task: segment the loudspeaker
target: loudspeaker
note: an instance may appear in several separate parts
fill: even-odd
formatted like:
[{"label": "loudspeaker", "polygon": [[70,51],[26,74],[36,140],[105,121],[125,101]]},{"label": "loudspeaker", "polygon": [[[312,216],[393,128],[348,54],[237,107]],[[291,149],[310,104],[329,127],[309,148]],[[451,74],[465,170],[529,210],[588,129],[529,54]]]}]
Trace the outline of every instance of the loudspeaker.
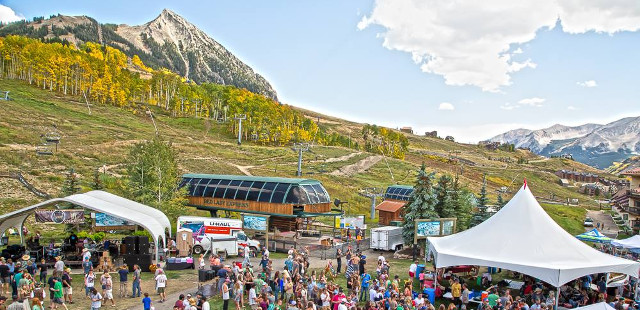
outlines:
[{"label": "loudspeaker", "polygon": [[133,268],[135,264],[138,264],[137,256],[133,255],[123,255],[123,261],[127,266],[129,271],[132,272],[133,272]]},{"label": "loudspeaker", "polygon": [[145,243],[148,244],[149,244],[149,238],[146,236],[137,236],[136,241],[136,243],[141,244]]},{"label": "loudspeaker", "polygon": [[128,255],[135,255],[136,253],[136,247],[135,243],[129,243],[125,244],[125,254]]},{"label": "loudspeaker", "polygon": [[137,243],[137,239],[136,236],[126,236],[123,240],[123,244],[129,245],[133,245]]},{"label": "loudspeaker", "polygon": [[149,254],[150,249],[150,245],[148,243],[146,244],[137,244],[136,247],[136,254]]},{"label": "loudspeaker", "polygon": [[138,259],[138,265],[140,266],[141,270],[141,271],[148,272],[151,270],[149,268],[152,262],[152,255],[150,254],[139,254],[141,255],[137,255]]},{"label": "loudspeaker", "polygon": [[199,269],[198,272],[198,281],[201,282],[206,282],[207,280],[207,274],[208,276],[207,270]]}]

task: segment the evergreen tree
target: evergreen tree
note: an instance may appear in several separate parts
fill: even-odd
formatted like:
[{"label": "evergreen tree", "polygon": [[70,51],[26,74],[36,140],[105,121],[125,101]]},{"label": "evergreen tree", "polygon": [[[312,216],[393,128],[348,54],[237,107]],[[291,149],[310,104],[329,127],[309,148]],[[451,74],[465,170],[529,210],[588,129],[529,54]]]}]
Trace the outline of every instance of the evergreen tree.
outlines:
[{"label": "evergreen tree", "polygon": [[72,195],[77,193],[81,190],[80,189],[77,178],[75,172],[73,168],[71,168],[68,172],[66,176],[65,180],[61,189],[61,197],[64,197]]},{"label": "evergreen tree", "polygon": [[489,217],[489,214],[486,212],[488,199],[486,193],[486,175],[483,175],[483,182],[480,194],[477,198],[477,212],[473,214],[470,223],[470,227],[476,226],[481,223]]},{"label": "evergreen tree", "polygon": [[481,190],[480,195],[478,198],[478,207],[484,209],[486,208],[488,201],[486,189],[486,175],[483,175],[483,181]]},{"label": "evergreen tree", "polygon": [[466,230],[469,226],[472,215],[472,211],[475,199],[472,193],[471,194],[468,190],[460,188],[459,179],[457,175],[453,181],[453,184],[451,194],[451,199],[453,203],[456,218],[457,218],[456,226],[458,231]]},{"label": "evergreen tree", "polygon": [[100,178],[99,169],[96,169],[94,172],[93,180],[91,184],[91,188],[94,190],[102,190],[104,187],[101,179]]},{"label": "evergreen tree", "polygon": [[452,195],[452,178],[447,175],[442,175],[438,180],[437,185],[434,187],[437,200],[437,203],[435,207],[436,212],[438,213],[440,218],[450,218],[456,216],[455,204]]},{"label": "evergreen tree", "polygon": [[505,203],[501,195],[501,193],[498,193],[497,200],[497,205],[501,207],[505,205]]},{"label": "evergreen tree", "polygon": [[415,223],[415,219],[424,219],[437,218],[438,214],[435,210],[435,206],[437,203],[437,199],[432,186],[433,173],[427,173],[425,170],[424,162],[418,172],[416,184],[410,199],[405,208],[403,218],[403,235],[404,243],[408,245],[414,243]]}]

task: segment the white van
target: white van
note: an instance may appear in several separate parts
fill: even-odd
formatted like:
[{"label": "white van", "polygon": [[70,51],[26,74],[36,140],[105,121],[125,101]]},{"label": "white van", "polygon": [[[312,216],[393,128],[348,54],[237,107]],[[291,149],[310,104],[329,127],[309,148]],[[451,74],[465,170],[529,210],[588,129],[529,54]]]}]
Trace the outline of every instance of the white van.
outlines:
[{"label": "white van", "polygon": [[[212,250],[212,245],[214,250],[223,248],[226,249],[229,255],[237,255],[237,248],[234,252],[228,245],[229,238],[235,238],[238,247],[244,247],[248,245],[251,251],[255,253],[260,253],[260,242],[248,238],[242,229],[242,221],[238,219],[217,218],[189,216],[179,216],[177,222],[177,229],[188,229],[192,231],[194,240],[193,254],[201,254],[208,250]],[[216,240],[219,240],[219,244],[216,245]]]}]

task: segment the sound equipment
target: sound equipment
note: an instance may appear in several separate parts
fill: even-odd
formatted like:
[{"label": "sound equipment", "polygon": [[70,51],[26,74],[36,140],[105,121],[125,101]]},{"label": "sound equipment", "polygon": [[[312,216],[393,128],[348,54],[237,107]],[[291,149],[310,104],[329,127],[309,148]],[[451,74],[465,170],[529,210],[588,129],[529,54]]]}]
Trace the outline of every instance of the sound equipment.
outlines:
[{"label": "sound equipment", "polygon": [[136,236],[127,236],[123,239],[123,243],[128,245],[132,245],[138,242],[135,241],[137,240]]},{"label": "sound equipment", "polygon": [[114,257],[118,256],[118,246],[115,244],[110,244],[108,250],[110,256]]},{"label": "sound equipment", "polygon": [[125,255],[135,255],[136,253],[135,244],[125,244]]},{"label": "sound equipment", "polygon": [[123,261],[127,266],[130,272],[133,272],[133,266],[137,264],[140,268],[141,271],[145,272],[149,272],[150,270],[149,268],[152,262],[151,258],[152,258],[151,254],[136,254],[134,255],[124,255],[123,257]]}]

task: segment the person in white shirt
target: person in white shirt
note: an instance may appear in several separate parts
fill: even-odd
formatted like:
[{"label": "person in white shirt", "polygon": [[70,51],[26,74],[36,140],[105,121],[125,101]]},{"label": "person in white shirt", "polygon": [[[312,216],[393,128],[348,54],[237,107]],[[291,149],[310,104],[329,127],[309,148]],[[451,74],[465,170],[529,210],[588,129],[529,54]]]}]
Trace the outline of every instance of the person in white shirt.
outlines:
[{"label": "person in white shirt", "polygon": [[377,295],[377,292],[374,285],[372,285],[370,286],[369,295],[369,300],[373,302],[375,299]]},{"label": "person in white shirt", "polygon": [[418,261],[416,260],[410,265],[409,270],[409,279],[412,283],[415,276],[416,274]]},{"label": "person in white shirt", "polygon": [[201,309],[204,310],[210,310],[210,305],[205,296],[204,295],[201,299],[203,303],[202,304]]},{"label": "person in white shirt", "polygon": [[425,304],[423,303],[425,302],[422,294],[418,294],[418,295],[414,301],[415,303],[416,308],[418,308]]},{"label": "person in white shirt", "polygon": [[166,295],[165,291],[167,283],[167,278],[163,271],[161,269],[155,279],[157,285],[157,289],[161,299],[160,302],[162,302],[166,301]]},{"label": "person in white shirt", "polygon": [[249,304],[251,308],[251,309],[255,310],[258,308],[257,297],[255,290],[256,289],[252,286],[250,290],[249,291],[248,300],[249,298]]},{"label": "person in white shirt", "polygon": [[338,306],[338,310],[348,310],[347,306],[346,305],[347,300],[344,297],[341,301],[341,302]]}]

